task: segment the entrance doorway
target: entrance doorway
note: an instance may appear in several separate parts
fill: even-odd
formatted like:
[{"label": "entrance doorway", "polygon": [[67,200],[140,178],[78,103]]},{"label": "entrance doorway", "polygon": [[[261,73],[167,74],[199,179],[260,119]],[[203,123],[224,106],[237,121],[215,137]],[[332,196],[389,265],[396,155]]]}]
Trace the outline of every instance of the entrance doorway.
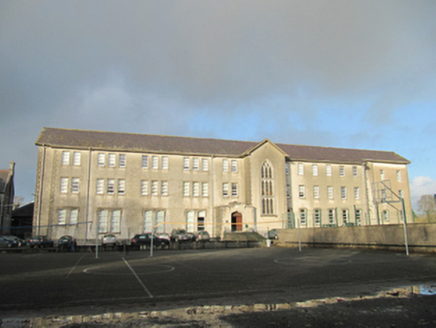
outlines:
[{"label": "entrance doorway", "polygon": [[242,231],[242,214],[238,212],[234,212],[233,214],[232,212],[231,225],[231,231],[233,232]]}]

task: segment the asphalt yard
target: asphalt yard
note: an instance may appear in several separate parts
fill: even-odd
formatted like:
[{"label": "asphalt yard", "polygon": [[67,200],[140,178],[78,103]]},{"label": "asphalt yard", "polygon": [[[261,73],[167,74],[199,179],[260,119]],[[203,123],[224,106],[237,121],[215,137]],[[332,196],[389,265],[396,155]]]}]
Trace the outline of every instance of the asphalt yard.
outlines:
[{"label": "asphalt yard", "polygon": [[4,300],[0,306],[0,317],[25,316],[29,317],[66,314],[152,311],[190,306],[221,305],[240,306],[246,304],[281,304],[327,298],[363,297],[394,288],[436,283],[436,255],[412,254],[408,256],[402,253],[338,249],[295,249],[293,248],[263,248],[204,250],[155,250],[151,258],[149,250],[124,252],[108,251],[98,253],[98,258],[94,252],[34,253],[0,254],[0,287]]}]

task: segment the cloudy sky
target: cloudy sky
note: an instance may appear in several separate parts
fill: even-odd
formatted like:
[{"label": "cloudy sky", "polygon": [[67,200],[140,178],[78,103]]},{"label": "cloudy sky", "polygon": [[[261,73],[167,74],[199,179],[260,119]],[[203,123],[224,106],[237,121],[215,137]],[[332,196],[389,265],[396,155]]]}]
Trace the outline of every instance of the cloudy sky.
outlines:
[{"label": "cloudy sky", "polygon": [[43,127],[53,127],[258,141],[269,138],[272,142],[393,151],[410,160],[409,175],[413,197],[436,193],[436,1],[432,0],[298,0],[186,0],[90,1],[0,0],[0,168],[8,169],[10,160],[16,162],[16,194],[31,201],[35,186],[37,149],[34,142]]}]

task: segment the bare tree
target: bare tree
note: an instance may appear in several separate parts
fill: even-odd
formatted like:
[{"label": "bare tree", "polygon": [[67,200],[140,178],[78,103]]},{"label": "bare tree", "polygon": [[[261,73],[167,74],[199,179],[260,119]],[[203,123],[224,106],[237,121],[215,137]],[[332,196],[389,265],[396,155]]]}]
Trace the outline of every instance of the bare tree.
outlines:
[{"label": "bare tree", "polygon": [[13,209],[15,210],[16,209],[23,204],[25,199],[24,198],[23,196],[15,196],[14,199]]},{"label": "bare tree", "polygon": [[424,213],[427,217],[428,222],[436,222],[436,210],[435,197],[432,195],[422,195],[419,201],[418,202],[418,208],[420,212]]}]

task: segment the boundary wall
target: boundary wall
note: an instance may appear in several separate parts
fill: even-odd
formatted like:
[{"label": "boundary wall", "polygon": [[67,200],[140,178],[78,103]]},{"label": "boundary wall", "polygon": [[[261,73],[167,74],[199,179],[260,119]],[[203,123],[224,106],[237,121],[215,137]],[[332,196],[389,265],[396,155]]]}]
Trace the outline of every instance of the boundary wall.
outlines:
[{"label": "boundary wall", "polygon": [[[396,250],[405,249],[404,227],[402,223],[393,225],[359,226],[328,228],[312,228],[292,229],[284,229],[278,230],[278,240],[274,241],[274,245],[286,247],[299,247],[299,234],[301,234],[301,242],[302,246],[311,247],[345,247],[368,248],[385,249]],[[436,224],[429,223],[415,224],[407,224],[407,235],[409,250],[415,252],[436,252]]]}]

